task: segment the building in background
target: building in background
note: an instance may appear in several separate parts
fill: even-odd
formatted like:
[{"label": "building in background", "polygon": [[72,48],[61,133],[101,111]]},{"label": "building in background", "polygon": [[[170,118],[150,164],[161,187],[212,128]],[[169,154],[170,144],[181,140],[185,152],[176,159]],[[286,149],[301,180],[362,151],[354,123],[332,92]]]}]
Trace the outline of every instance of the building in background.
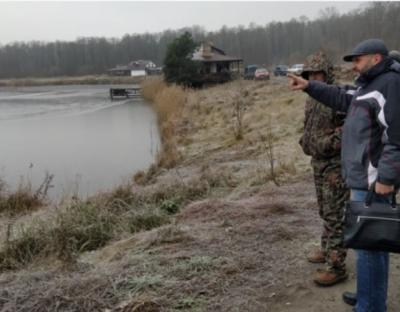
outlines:
[{"label": "building in background", "polygon": [[118,76],[132,76],[136,77],[141,76],[145,76],[147,75],[155,72],[157,68],[155,63],[149,60],[136,60],[138,61],[133,61],[131,62],[127,65],[118,65],[114,68],[110,69],[107,71],[109,75]]},{"label": "building in background", "polygon": [[211,42],[201,43],[200,47],[193,53],[192,61],[201,63],[200,70],[200,75],[202,82],[207,83],[216,83],[225,82],[234,79],[242,75],[243,69],[243,59],[239,57],[227,55],[224,51],[214,46]]}]

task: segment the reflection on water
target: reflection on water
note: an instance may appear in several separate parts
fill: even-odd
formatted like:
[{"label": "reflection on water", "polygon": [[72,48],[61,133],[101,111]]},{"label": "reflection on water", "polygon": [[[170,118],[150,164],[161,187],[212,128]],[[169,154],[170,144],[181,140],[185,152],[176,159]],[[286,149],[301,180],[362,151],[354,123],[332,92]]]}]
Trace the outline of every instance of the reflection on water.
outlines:
[{"label": "reflection on water", "polygon": [[53,181],[54,187],[50,191],[50,197],[57,198],[79,191],[79,196],[86,196],[112,187],[131,177],[135,171],[147,168],[154,159],[159,141],[155,115],[149,106],[141,98],[110,102],[108,95],[109,86],[74,86],[14,88],[0,88],[0,176],[13,188],[19,183],[21,176],[30,178],[34,186],[38,186],[43,179],[47,171],[55,176]]}]

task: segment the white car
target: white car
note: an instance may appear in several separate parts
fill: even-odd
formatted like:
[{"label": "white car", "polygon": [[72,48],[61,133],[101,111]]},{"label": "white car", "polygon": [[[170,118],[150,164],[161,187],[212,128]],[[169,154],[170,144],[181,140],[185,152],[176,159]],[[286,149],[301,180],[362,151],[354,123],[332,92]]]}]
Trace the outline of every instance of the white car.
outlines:
[{"label": "white car", "polygon": [[294,64],[290,69],[289,67],[288,72],[293,74],[300,75],[303,70],[304,66],[304,64]]}]

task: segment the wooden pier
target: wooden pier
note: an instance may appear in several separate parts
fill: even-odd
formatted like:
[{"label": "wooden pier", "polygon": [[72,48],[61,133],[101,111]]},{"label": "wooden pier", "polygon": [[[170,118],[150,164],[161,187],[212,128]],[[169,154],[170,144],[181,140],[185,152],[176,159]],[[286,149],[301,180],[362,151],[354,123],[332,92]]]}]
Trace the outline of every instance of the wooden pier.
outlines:
[{"label": "wooden pier", "polygon": [[118,98],[123,97],[128,98],[132,97],[136,97],[140,95],[140,87],[133,87],[131,88],[110,88],[109,92],[111,101],[112,100],[114,100],[114,98]]}]

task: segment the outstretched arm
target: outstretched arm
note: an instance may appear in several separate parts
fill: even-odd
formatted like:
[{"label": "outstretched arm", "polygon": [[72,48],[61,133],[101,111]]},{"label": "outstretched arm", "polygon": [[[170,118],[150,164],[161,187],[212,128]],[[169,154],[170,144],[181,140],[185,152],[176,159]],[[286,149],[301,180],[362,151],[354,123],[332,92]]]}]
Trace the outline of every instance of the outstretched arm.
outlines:
[{"label": "outstretched arm", "polygon": [[313,98],[318,101],[328,106],[337,111],[343,112],[347,112],[354,94],[355,94],[355,89],[351,87],[341,87],[333,85],[329,85],[325,83],[317,81],[308,81],[298,76],[292,74],[288,74],[288,77],[290,80],[291,89],[295,91],[302,90],[309,94]]}]

